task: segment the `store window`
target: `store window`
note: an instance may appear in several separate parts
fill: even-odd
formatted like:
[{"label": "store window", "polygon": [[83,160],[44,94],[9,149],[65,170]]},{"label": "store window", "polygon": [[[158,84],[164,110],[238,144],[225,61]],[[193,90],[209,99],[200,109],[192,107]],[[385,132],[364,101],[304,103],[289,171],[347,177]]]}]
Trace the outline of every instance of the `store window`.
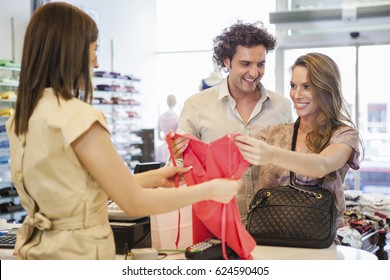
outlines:
[{"label": "store window", "polygon": [[367,112],[368,110],[367,117],[367,128],[369,132],[374,133],[386,133],[387,131],[387,125],[386,127],[387,119],[387,104],[383,103],[381,103],[369,104],[371,103],[367,104]]}]

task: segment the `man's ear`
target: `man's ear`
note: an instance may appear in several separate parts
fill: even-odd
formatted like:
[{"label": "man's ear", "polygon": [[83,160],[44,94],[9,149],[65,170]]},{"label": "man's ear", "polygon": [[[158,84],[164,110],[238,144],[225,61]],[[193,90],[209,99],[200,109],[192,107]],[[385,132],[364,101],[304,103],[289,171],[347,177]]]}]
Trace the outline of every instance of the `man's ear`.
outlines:
[{"label": "man's ear", "polygon": [[231,62],[229,58],[225,58],[223,62],[224,62],[224,66],[227,68],[231,68],[230,62],[231,64]]}]

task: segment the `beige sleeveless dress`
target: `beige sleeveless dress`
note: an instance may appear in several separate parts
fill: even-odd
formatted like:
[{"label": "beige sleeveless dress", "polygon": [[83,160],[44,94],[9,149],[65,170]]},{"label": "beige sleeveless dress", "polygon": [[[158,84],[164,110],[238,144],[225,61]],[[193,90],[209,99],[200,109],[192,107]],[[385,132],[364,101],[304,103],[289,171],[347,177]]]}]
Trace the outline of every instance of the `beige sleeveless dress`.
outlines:
[{"label": "beige sleeveless dress", "polygon": [[89,129],[93,123],[98,122],[107,129],[106,122],[102,113],[86,103],[74,98],[70,100],[57,99],[52,90],[48,87],[30,119],[28,133],[23,137],[18,137],[13,133],[12,116],[7,123],[7,130],[10,142],[11,176],[19,195],[22,205],[28,214],[18,234],[15,252],[18,259],[115,259],[115,246],[112,230],[109,224],[106,204],[107,196],[91,177],[75,155],[70,144]]}]

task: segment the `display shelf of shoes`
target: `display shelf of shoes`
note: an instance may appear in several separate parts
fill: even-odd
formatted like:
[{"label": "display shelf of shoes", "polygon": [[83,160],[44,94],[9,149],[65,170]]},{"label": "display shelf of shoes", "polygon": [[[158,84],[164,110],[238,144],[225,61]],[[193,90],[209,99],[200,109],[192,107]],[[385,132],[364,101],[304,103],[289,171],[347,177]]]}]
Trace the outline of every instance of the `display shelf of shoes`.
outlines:
[{"label": "display shelf of shoes", "polygon": [[16,100],[16,92],[18,85],[18,81],[20,69],[16,64],[11,61],[0,60],[0,218],[5,219],[9,222],[20,222],[26,213],[20,204],[20,200],[13,184],[11,180],[9,160],[10,160],[9,149],[9,142],[5,127],[6,121],[13,112]]},{"label": "display shelf of shoes", "polygon": [[130,169],[134,169],[135,165],[141,161],[143,156],[142,145],[143,145],[142,130],[139,125],[140,115],[138,110],[140,103],[136,97],[141,93],[137,88],[140,79],[127,75],[123,76],[119,73],[115,72],[95,71],[93,79],[94,91],[93,105],[105,114],[113,142],[122,158],[126,163]]},{"label": "display shelf of shoes", "polygon": [[16,91],[19,83],[18,81],[20,68],[14,67],[4,66],[2,65],[6,64],[1,62],[5,60],[0,60],[0,109],[4,109],[8,108],[11,110],[0,110],[0,116],[9,116],[13,108],[16,101]]}]

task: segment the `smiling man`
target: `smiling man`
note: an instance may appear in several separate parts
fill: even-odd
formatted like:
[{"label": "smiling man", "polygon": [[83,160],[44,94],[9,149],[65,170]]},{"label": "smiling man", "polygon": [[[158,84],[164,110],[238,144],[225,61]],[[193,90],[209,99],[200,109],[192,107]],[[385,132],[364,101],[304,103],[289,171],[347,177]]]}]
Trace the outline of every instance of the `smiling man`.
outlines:
[{"label": "smiling man", "polygon": [[[186,100],[180,118],[177,133],[182,134],[190,134],[207,143],[217,139],[228,133],[239,133],[249,136],[255,136],[262,128],[272,125],[292,122],[292,106],[290,100],[265,88],[261,81],[265,73],[267,53],[275,49],[276,43],[275,37],[269,33],[261,22],[249,24],[239,21],[224,30],[221,34],[214,39],[213,60],[219,67],[228,73],[227,78],[220,84],[197,93]],[[241,217],[245,217],[249,203],[255,191],[256,176],[250,166],[243,178],[244,187],[236,198],[239,206]],[[188,140],[184,137],[175,141],[176,158],[186,149]]]}]

